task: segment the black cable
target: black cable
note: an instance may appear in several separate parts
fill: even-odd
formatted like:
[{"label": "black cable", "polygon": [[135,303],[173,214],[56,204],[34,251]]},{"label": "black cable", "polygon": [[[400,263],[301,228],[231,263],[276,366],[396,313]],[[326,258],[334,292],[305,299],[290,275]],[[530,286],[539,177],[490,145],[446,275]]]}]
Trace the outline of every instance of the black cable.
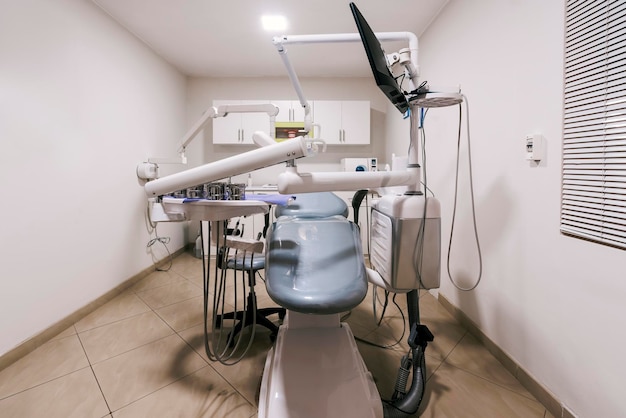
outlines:
[{"label": "black cable", "polygon": [[[396,301],[396,296],[399,295],[396,292],[392,298],[392,301],[397,308],[400,314],[402,319],[403,327],[402,335],[392,344],[383,345],[379,344],[373,342],[360,337],[354,336],[355,340],[368,345],[379,348],[384,349],[390,349],[400,344],[405,335],[406,331],[406,319],[404,313],[399,305]],[[342,322],[346,318],[350,316],[349,312],[347,315],[342,318]],[[381,315],[381,323],[383,318]],[[377,325],[380,326],[380,321]]]},{"label": "black cable", "polygon": [[457,284],[452,277],[450,270],[450,255],[456,215],[458,191],[459,168],[462,116],[462,104],[459,104],[459,123],[457,145],[456,170],[453,210],[450,235],[448,248],[447,265],[447,270],[449,278],[453,285],[458,289],[462,291],[470,291],[476,288],[480,282],[482,277],[482,256],[477,227],[475,208],[473,184],[470,140],[469,117],[469,105],[466,96],[462,95],[466,105],[467,138],[469,169],[469,179],[472,213],[474,234],[477,247],[479,263],[479,272],[475,283],[468,288],[464,288]]}]

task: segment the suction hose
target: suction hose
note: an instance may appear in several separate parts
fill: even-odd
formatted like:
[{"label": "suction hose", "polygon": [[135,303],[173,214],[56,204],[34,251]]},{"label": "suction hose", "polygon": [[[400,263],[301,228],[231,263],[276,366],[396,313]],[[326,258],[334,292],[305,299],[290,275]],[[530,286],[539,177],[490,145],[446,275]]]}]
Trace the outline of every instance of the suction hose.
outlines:
[{"label": "suction hose", "polygon": [[[433,336],[426,326],[420,325],[419,314],[419,307],[418,294],[417,290],[413,290],[407,293],[407,303],[411,332],[409,337],[409,341],[411,357],[410,361],[403,359],[393,400],[383,402],[383,413],[384,418],[405,418],[414,414],[418,411],[424,395],[425,390],[426,372],[425,357],[424,352],[428,342],[433,340]],[[406,393],[403,392],[408,379],[406,367],[410,363],[412,363],[412,376],[410,390]]]},{"label": "suction hose", "polygon": [[412,378],[411,387],[407,394],[400,398],[391,401],[387,401],[383,403],[384,418],[405,418],[415,414],[418,410],[424,395],[425,389],[425,359],[422,347],[418,346],[417,348],[411,350],[413,359]]}]

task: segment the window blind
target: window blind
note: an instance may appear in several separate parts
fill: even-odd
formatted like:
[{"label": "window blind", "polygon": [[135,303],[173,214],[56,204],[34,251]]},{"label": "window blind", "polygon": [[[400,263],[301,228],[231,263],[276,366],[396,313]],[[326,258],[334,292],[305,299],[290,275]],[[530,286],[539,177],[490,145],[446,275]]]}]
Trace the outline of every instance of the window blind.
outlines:
[{"label": "window blind", "polygon": [[566,0],[565,26],[564,101],[561,219],[560,229],[563,233],[626,249],[626,2],[622,0]]}]

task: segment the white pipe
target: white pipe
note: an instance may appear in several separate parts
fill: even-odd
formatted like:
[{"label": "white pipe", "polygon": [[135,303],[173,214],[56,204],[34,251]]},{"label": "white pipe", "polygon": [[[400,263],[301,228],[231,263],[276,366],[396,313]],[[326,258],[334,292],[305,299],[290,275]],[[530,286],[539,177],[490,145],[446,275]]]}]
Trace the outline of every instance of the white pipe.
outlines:
[{"label": "white pipe", "polygon": [[230,113],[255,113],[255,112],[268,114],[270,118],[274,117],[278,114],[279,110],[277,106],[267,103],[269,104],[255,104],[233,105],[224,105],[217,107],[212,107],[206,110],[198,121],[190,129],[182,139],[182,144],[179,148],[178,152],[180,153],[184,152],[187,146],[196,136],[209,120],[214,118],[227,116]]},{"label": "white pipe", "polygon": [[206,110],[198,121],[190,129],[182,139],[182,144],[178,151],[179,153],[183,152],[187,146],[195,137],[209,120],[216,117],[217,113],[217,109],[215,107],[211,107]]},{"label": "white pipe", "polygon": [[[285,50],[283,45],[290,44],[325,43],[362,42],[359,33],[343,33],[341,34],[316,34],[294,35],[283,35],[279,37],[274,37],[272,41],[282,55]],[[419,76],[418,65],[418,38],[413,32],[376,32],[375,35],[380,42],[391,41],[406,41],[409,43],[410,59],[414,73],[411,78]]]},{"label": "white pipe", "polygon": [[289,77],[295,90],[301,105],[304,109],[305,117],[304,123],[305,122],[304,130],[309,133],[312,128],[312,119],[310,113],[310,106],[305,96],[296,72],[291,63],[287,55],[287,51],[283,47],[275,44],[278,50],[280,56],[286,68]]},{"label": "white pipe", "polygon": [[419,179],[419,167],[409,168],[405,171],[354,172],[330,172],[308,173],[298,173],[296,167],[288,167],[286,172],[279,174],[277,184],[279,192],[284,194],[317,192],[330,191],[351,191],[362,189],[397,186],[417,183]]},{"label": "white pipe", "polygon": [[[357,33],[344,33],[340,34],[325,34],[285,35],[274,37],[273,42],[286,68],[288,75],[297,94],[301,104],[304,108],[305,114],[305,129],[308,133],[312,127],[310,113],[310,107],[306,99],[297,75],[287,55],[287,51],[284,45],[289,44],[324,43],[360,42],[362,37]],[[417,62],[418,50],[418,39],[416,35],[410,32],[377,32],[375,34],[379,41],[409,41],[410,58],[411,64],[407,67],[409,79],[413,83],[413,87],[417,86],[417,82],[419,73]]]},{"label": "white pipe", "polygon": [[187,170],[177,173],[146,183],[144,187],[146,194],[150,197],[160,196],[168,193],[244,173],[279,163],[315,154],[317,149],[314,140],[298,137],[283,142],[270,145],[230,157]]}]

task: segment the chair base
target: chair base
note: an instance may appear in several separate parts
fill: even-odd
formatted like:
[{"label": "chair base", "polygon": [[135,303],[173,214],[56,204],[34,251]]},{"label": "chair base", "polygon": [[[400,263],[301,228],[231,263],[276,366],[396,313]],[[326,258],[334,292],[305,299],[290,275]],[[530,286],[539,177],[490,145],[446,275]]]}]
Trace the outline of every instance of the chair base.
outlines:
[{"label": "chair base", "polygon": [[215,319],[216,328],[220,328],[223,320],[229,319],[233,319],[238,321],[232,331],[229,333],[228,340],[232,346],[235,340],[236,335],[246,327],[254,324],[263,326],[271,331],[270,338],[274,340],[278,332],[278,326],[268,319],[267,316],[277,314],[281,320],[285,317],[286,312],[284,308],[276,307],[256,309],[256,315],[253,308],[257,306],[256,295],[250,292],[247,297],[247,307],[246,311],[229,312],[222,315],[217,315]]}]

